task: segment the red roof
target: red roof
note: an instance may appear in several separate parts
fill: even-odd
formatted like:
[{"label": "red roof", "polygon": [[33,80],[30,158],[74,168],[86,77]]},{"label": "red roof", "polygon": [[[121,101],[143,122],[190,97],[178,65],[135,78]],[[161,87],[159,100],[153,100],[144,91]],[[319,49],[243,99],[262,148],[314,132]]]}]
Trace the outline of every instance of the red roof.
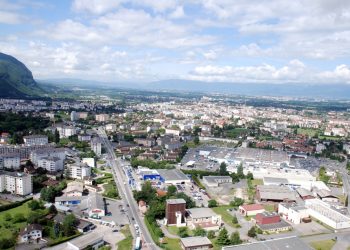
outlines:
[{"label": "red roof", "polygon": [[265,208],[260,204],[251,204],[249,205],[243,205],[242,208],[246,211],[250,211],[261,210]]}]

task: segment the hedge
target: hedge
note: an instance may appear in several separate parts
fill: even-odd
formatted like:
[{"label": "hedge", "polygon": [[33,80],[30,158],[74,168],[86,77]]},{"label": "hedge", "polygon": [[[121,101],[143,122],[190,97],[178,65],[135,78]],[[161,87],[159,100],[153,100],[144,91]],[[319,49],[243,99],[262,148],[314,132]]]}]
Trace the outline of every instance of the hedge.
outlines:
[{"label": "hedge", "polygon": [[7,204],[0,206],[0,212],[5,211],[10,209],[15,208],[22,205],[23,204],[33,199],[33,197],[31,197],[24,200],[20,201],[18,201],[13,203]]}]

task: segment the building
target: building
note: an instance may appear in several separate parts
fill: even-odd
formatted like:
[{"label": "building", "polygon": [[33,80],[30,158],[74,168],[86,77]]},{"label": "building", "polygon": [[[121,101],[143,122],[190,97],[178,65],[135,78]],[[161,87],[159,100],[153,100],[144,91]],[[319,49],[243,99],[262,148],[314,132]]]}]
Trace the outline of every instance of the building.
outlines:
[{"label": "building", "polygon": [[323,190],[318,190],[315,192],[318,198],[322,200],[323,201],[332,203],[336,203],[339,202],[339,198],[331,194],[331,192],[327,190],[325,190],[321,189]]},{"label": "building", "polygon": [[303,250],[311,250],[313,249],[298,237],[294,236],[289,237],[273,239],[251,243],[249,243],[238,245],[230,246],[226,246],[221,249],[225,250],[269,250],[273,249],[284,250],[298,249]]},{"label": "building", "polygon": [[194,208],[190,209],[186,209],[186,225],[192,230],[198,228],[196,227],[200,227],[206,230],[219,230],[220,226],[221,226],[222,220],[221,215],[217,215],[212,209],[208,208]]},{"label": "building", "polygon": [[239,206],[239,212],[244,216],[254,216],[258,214],[258,213],[262,213],[266,211],[265,210],[264,207],[260,204],[247,204],[249,205],[245,205]]},{"label": "building", "polygon": [[274,186],[258,185],[256,189],[256,196],[259,201],[270,201],[275,202],[292,201],[296,201],[296,195],[294,191],[293,191],[289,188],[284,186],[280,186],[277,188]]},{"label": "building", "polygon": [[104,245],[105,245],[105,241],[103,240],[104,236],[99,232],[95,231],[88,234],[90,235],[87,237],[79,237],[75,238],[72,240],[67,242],[66,245],[65,249],[80,250],[88,249],[95,250],[96,250],[100,248]]},{"label": "building", "polygon": [[278,208],[278,215],[279,213],[282,217],[284,219],[293,223],[294,224],[299,224],[304,220],[309,218],[309,213],[307,208],[303,205],[298,205],[295,203],[279,203]]},{"label": "building", "polygon": [[6,168],[9,169],[19,169],[20,165],[20,155],[17,153],[3,153],[5,154],[0,154],[0,169]]},{"label": "building", "polygon": [[191,182],[190,178],[187,176],[181,171],[177,169],[157,169],[156,171],[158,172],[160,176],[160,180],[166,185],[171,185],[186,184],[190,184]]},{"label": "building", "polygon": [[109,132],[115,132],[117,128],[116,124],[108,124],[105,126],[105,130]]},{"label": "building", "polygon": [[196,237],[191,237],[181,238],[180,240],[182,249],[187,250],[203,250],[212,249],[213,246],[210,240],[206,237],[198,236],[194,236]]},{"label": "building", "polygon": [[93,158],[82,158],[82,163],[86,164],[92,168],[96,167],[95,166],[95,159]]},{"label": "building", "polygon": [[169,225],[180,225],[184,222],[183,219],[185,214],[186,206],[186,201],[183,199],[169,199],[167,200],[166,201],[166,214],[165,212],[166,224]]},{"label": "building", "polygon": [[317,199],[309,199],[305,201],[305,207],[307,207],[309,212],[310,216],[335,229],[340,229],[349,228],[350,226],[350,218],[337,211],[329,204],[321,200]]},{"label": "building", "polygon": [[286,222],[280,219],[282,218],[275,212],[262,212],[264,213],[260,213],[255,216],[256,226],[260,228],[263,232],[270,233],[274,233],[291,230],[292,229],[291,225]]},{"label": "building", "polygon": [[75,163],[77,164],[72,164],[67,166],[67,176],[74,179],[78,179],[82,180],[86,177],[90,177],[91,175],[91,167],[86,164],[82,163]]},{"label": "building", "polygon": [[102,152],[102,144],[99,138],[96,137],[91,139],[91,149],[97,156],[101,156]]},{"label": "building", "polygon": [[65,157],[66,157],[66,153],[64,148],[41,148],[33,150],[30,154],[30,158],[32,162],[36,165],[38,165],[38,163],[39,159],[47,157],[56,157],[63,161],[64,161]]},{"label": "building", "polygon": [[26,146],[39,145],[44,145],[48,144],[48,136],[44,135],[28,135],[30,136],[25,136],[23,137],[24,143]]},{"label": "building", "polygon": [[78,137],[78,141],[85,142],[90,142],[91,140],[91,135],[83,134],[79,134]]},{"label": "building", "polygon": [[19,235],[20,241],[21,243],[25,243],[33,241],[37,241],[41,240],[42,236],[42,226],[38,224],[31,224],[29,225],[28,225],[20,231]]},{"label": "building", "polygon": [[99,114],[95,115],[95,120],[99,122],[107,122],[109,119],[109,115],[107,114]]},{"label": "building", "polygon": [[65,195],[69,197],[82,196],[82,194],[84,190],[84,184],[81,182],[77,181],[73,181],[68,183],[66,189],[64,191]]},{"label": "building", "polygon": [[315,197],[312,192],[303,188],[299,188],[297,189],[296,190],[296,191],[303,200],[310,199],[314,199]]},{"label": "building", "polygon": [[203,178],[202,183],[208,186],[209,187],[217,187],[221,184],[226,183],[232,183],[232,177],[228,176],[203,176]]},{"label": "building", "polygon": [[79,119],[78,113],[76,111],[72,111],[70,115],[70,118],[72,122],[73,122]]},{"label": "building", "polygon": [[67,138],[76,134],[77,133],[77,129],[73,126],[67,126],[61,125],[63,126],[57,126],[56,128],[59,133],[60,138]]},{"label": "building", "polygon": [[63,160],[58,157],[51,156],[47,157],[39,158],[37,166],[47,170],[49,172],[55,172],[63,170],[64,166],[64,164]]},{"label": "building", "polygon": [[7,191],[7,192],[11,192],[12,194],[24,196],[32,193],[33,189],[32,176],[28,174],[12,172],[1,171],[0,174],[0,192]]}]

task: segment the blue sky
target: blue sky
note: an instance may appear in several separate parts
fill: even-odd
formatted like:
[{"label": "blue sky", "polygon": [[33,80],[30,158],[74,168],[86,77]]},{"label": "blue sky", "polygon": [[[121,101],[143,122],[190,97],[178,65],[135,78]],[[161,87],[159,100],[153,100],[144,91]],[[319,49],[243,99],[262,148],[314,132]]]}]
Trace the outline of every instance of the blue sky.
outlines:
[{"label": "blue sky", "polygon": [[25,63],[37,79],[64,78],[75,78],[119,82],[152,81],[164,79],[188,79],[214,82],[223,81],[227,82],[310,83],[350,83],[350,1],[342,0],[287,1],[283,0],[156,0],[64,0],[56,1],[22,0],[15,1],[0,0],[0,51],[14,56]]}]

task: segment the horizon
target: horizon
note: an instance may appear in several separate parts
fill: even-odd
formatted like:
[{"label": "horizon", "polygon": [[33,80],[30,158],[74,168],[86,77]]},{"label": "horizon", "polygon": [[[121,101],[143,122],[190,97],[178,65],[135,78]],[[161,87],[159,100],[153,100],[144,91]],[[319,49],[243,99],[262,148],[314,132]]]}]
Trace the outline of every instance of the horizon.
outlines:
[{"label": "horizon", "polygon": [[346,84],[350,83],[349,53],[350,3],[343,1],[315,1],[308,3],[297,1],[290,3],[283,1],[241,1],[232,3],[228,1],[139,1],[81,0],[53,2],[39,1],[16,1],[0,0],[1,7],[0,14],[0,51],[15,57],[26,65],[32,72],[35,79],[50,79],[64,78],[83,79],[88,81],[142,83],[177,79],[216,83],[279,84]]}]

